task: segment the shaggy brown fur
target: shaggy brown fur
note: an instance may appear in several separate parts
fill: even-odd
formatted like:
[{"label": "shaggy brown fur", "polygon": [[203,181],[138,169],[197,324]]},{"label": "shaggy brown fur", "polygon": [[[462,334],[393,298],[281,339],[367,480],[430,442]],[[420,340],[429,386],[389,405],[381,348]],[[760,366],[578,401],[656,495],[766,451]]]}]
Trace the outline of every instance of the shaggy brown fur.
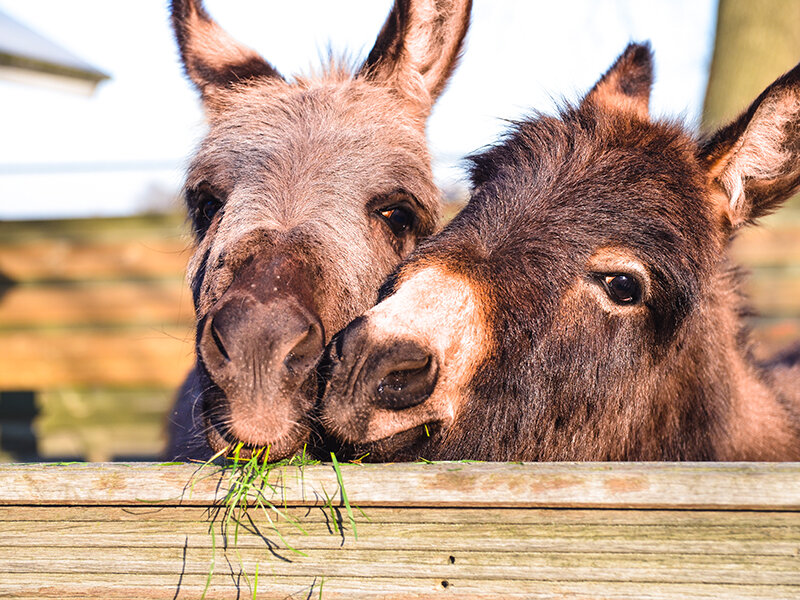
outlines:
[{"label": "shaggy brown fur", "polygon": [[[647,109],[652,76],[651,53],[647,45],[631,45],[577,107],[566,106],[557,117],[539,115],[517,124],[502,142],[472,159],[474,194],[468,206],[439,234],[423,244],[386,284],[383,301],[342,332],[330,347],[331,373],[321,418],[335,442],[347,444],[377,460],[415,459],[562,460],[800,460],[800,355],[787,353],[769,365],[756,364],[750,353],[737,272],[725,256],[736,229],[779,206],[800,185],[800,65],[769,87],[739,119],[702,141],[673,121],[650,121]],[[466,307],[468,316],[444,312],[455,306]],[[446,298],[447,304],[438,310],[430,298]]]},{"label": "shaggy brown fur", "polygon": [[236,43],[208,16],[199,0],[172,0],[172,22],[187,75],[200,92],[210,128],[192,161],[186,179],[186,203],[198,243],[188,271],[197,317],[197,365],[180,392],[173,414],[169,455],[184,458],[202,458],[241,440],[248,447],[270,445],[270,458],[280,459],[298,450],[309,439],[309,414],[319,393],[316,366],[329,337],[375,302],[380,282],[416,244],[417,240],[433,232],[439,218],[439,195],[433,183],[425,137],[425,120],[455,66],[468,25],[471,0],[397,0],[369,58],[355,74],[334,64],[316,76],[288,81],[253,51]]}]

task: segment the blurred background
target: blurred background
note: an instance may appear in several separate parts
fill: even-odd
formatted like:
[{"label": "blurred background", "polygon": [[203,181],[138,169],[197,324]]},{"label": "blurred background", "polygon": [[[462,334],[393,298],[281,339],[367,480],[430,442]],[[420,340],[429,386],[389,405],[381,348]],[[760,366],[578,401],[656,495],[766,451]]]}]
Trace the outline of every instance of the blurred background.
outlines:
[{"label": "blurred background", "polygon": [[[174,392],[192,363],[192,300],[182,276],[192,247],[179,200],[184,167],[204,129],[199,102],[182,74],[168,24],[167,1],[111,2],[104,0],[0,0],[0,460],[123,460],[156,458],[163,446],[166,417]],[[454,213],[467,196],[460,157],[496,140],[509,119],[522,117],[532,109],[551,112],[560,100],[580,98],[630,40],[651,40],[656,54],[656,79],[651,107],[654,115],[679,115],[691,126],[705,131],[734,117],[773,80],[800,60],[800,1],[779,0],[475,0],[473,20],[462,65],[434,111],[429,127],[435,175]],[[310,71],[330,49],[356,63],[365,57],[390,8],[391,0],[294,0],[206,0],[210,14],[237,39],[257,49],[286,76]],[[795,198],[786,209],[764,220],[764,227],[745,231],[735,243],[735,257],[753,271],[747,287],[760,316],[752,318],[761,357],[800,339],[800,203]]]}]

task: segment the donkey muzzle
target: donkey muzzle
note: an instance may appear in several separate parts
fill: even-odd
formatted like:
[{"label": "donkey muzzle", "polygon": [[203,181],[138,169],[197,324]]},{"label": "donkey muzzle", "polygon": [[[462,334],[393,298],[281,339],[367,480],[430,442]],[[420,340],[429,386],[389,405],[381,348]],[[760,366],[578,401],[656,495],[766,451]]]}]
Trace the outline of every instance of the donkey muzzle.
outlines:
[{"label": "donkey muzzle", "polygon": [[275,456],[281,446],[292,446],[299,434],[298,426],[314,403],[317,386],[315,368],[324,349],[324,332],[319,317],[310,309],[302,269],[283,260],[254,257],[243,265],[230,287],[205,317],[198,341],[198,351],[209,377],[222,393],[205,408],[216,431],[212,446],[220,445],[219,436],[232,443],[241,441],[250,446],[273,446],[271,455]]},{"label": "donkey muzzle", "polygon": [[372,337],[369,317],[363,317],[355,321],[333,339],[328,346],[326,359],[329,369],[327,388],[321,406],[321,419],[328,435],[348,444],[360,444],[373,442],[417,429],[424,435],[444,420],[441,409],[436,402],[429,401],[439,381],[440,361],[436,352],[415,340],[392,338],[380,342]]}]

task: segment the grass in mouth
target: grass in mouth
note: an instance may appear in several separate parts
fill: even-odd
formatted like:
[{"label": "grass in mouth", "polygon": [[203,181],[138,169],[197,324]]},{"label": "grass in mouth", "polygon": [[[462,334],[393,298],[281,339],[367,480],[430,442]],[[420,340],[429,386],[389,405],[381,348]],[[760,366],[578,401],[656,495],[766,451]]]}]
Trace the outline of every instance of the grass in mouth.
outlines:
[{"label": "grass in mouth", "polygon": [[[238,443],[231,451],[227,448],[216,454],[200,466],[189,487],[192,491],[202,471],[211,466],[219,466],[227,477],[227,490],[213,514],[209,528],[212,545],[212,558],[201,600],[206,598],[214,572],[217,549],[215,527],[219,528],[224,550],[232,548],[240,564],[240,570],[255,597],[258,584],[258,564],[251,582],[246,572],[243,559],[238,549],[239,528],[252,530],[256,526],[248,512],[255,509],[264,517],[270,528],[288,551],[300,556],[307,557],[305,553],[290,544],[284,534],[286,527],[302,535],[309,535],[301,523],[288,512],[282,484],[269,480],[273,471],[282,470],[285,478],[285,467],[297,467],[302,490],[303,484],[303,466],[320,465],[321,461],[310,458],[304,446],[302,453],[274,462],[269,462],[269,446],[253,450],[248,458],[242,458],[243,443]],[[342,500],[354,538],[358,539],[355,517],[345,488],[340,466],[335,454],[331,453],[332,462]],[[331,533],[337,536],[340,532],[334,499],[323,489],[326,510],[330,511],[332,527]],[[283,502],[273,502],[274,498],[282,498]],[[222,464],[217,463],[222,458]]]}]

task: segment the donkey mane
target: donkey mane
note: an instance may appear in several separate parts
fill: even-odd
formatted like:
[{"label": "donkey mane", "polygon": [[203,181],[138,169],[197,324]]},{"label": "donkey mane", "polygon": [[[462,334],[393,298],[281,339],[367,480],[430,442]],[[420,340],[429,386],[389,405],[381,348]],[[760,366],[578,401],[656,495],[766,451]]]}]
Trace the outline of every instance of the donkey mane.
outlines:
[{"label": "donkey mane", "polygon": [[537,169],[557,170],[558,162],[570,153],[584,149],[584,145],[591,144],[592,153],[581,156],[585,161],[593,161],[596,153],[619,145],[621,141],[635,140],[644,145],[656,143],[667,148],[678,148],[692,155],[697,145],[702,143],[699,137],[679,118],[666,117],[648,122],[651,127],[642,128],[639,120],[625,113],[609,113],[599,110],[594,106],[574,102],[564,99],[556,106],[555,114],[536,110],[531,111],[524,118],[507,120],[508,126],[498,139],[484,148],[465,157],[464,161],[468,168],[473,192],[477,192],[482,184],[507,171],[517,174],[533,164]]}]

